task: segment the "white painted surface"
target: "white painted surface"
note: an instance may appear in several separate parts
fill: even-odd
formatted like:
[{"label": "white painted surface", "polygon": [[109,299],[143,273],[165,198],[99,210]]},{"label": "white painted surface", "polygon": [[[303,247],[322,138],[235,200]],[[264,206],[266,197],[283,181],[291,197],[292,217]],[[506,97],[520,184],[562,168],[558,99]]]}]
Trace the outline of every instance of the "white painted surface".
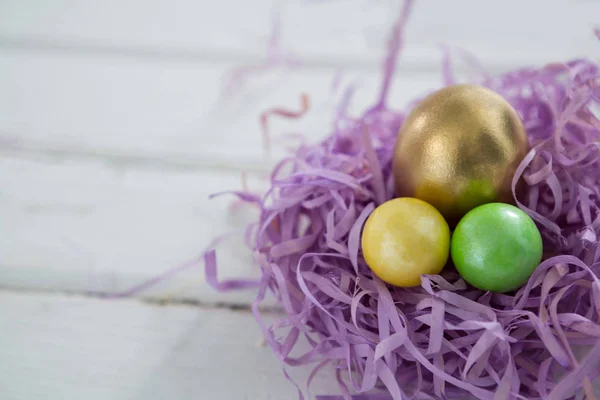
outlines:
[{"label": "white painted surface", "polygon": [[[344,85],[360,82],[353,110],[357,111],[373,102],[379,86],[379,65],[388,29],[398,7],[395,0],[310,1],[240,0],[207,1],[77,0],[0,0],[0,288],[28,291],[0,293],[0,399],[68,398],[111,399],[215,398],[284,399],[296,397],[269,350],[254,347],[260,335],[248,313],[212,307],[217,303],[249,304],[253,292],[219,295],[206,286],[200,264],[139,295],[170,299],[195,299],[205,308],[161,307],[129,301],[110,302],[59,295],[119,292],[198,256],[214,237],[253,219],[253,211],[239,208],[232,213],[226,199],[207,200],[210,193],[241,188],[242,170],[248,173],[250,187],[260,191],[268,168],[284,153],[284,133],[301,132],[311,141],[327,135],[331,113]],[[493,71],[580,56],[598,57],[600,46],[591,29],[600,25],[600,4],[595,1],[419,1],[408,26],[405,51],[390,103],[399,107],[414,96],[439,85],[439,42],[469,48]],[[240,65],[258,65],[264,60],[273,9],[281,14],[283,48],[303,61],[301,67],[281,69],[249,79],[234,97],[222,98],[226,74]],[[298,109],[300,92],[309,94],[312,109],[307,118],[294,124],[272,120],[273,153],[264,155],[258,115],[272,105]],[[218,254],[222,276],[255,276],[257,270],[239,238],[226,241]],[[332,91],[333,78],[341,72],[341,87]],[[321,392],[334,385],[324,380]]]},{"label": "white painted surface", "polygon": [[[166,160],[173,163],[208,168],[220,168],[242,170],[264,170],[283,154],[281,150],[273,153],[270,160],[265,159],[259,121],[260,114],[273,106],[300,109],[300,93],[308,93],[313,112],[299,124],[289,125],[273,119],[271,128],[276,139],[280,130],[301,132],[313,141],[327,135],[333,105],[341,94],[341,89],[333,93],[331,87],[337,68],[302,69],[274,74],[254,81],[238,97],[222,99],[225,74],[235,66],[231,62],[205,61],[189,63],[178,60],[151,61],[71,54],[41,53],[9,49],[0,53],[0,75],[3,79],[0,94],[0,142],[6,151],[56,151],[135,158],[143,157]],[[400,106],[413,96],[439,84],[440,78],[433,73],[413,73],[401,75],[392,101]],[[373,104],[380,77],[377,69],[362,72],[350,71],[343,75],[342,84],[350,84],[360,78],[362,90],[357,93],[357,107]]]},{"label": "white painted surface", "polygon": [[[137,167],[122,165],[112,160],[34,155],[33,159],[22,157],[0,159],[0,219],[4,234],[0,246],[1,259],[0,280],[5,287],[49,290],[54,291],[117,293],[192,259],[198,259],[206,247],[218,236],[239,228],[257,216],[253,209],[243,208],[232,209],[234,197],[208,200],[209,195],[229,188],[242,189],[241,174],[236,172],[161,165]],[[143,294],[159,296],[200,298],[204,300],[246,302],[251,294],[237,293],[221,297],[205,284],[202,264],[198,264]],[[220,276],[256,276],[257,269],[251,261],[251,253],[243,246],[241,235],[225,240],[218,261],[227,267]],[[252,178],[248,184],[258,189],[261,183]]]},{"label": "white painted surface", "polygon": [[[0,4],[0,34],[5,45],[105,50],[109,53],[128,53],[132,57],[138,56],[165,55],[188,59],[259,59],[273,10],[278,10],[285,24],[283,42],[307,62],[318,65],[336,64],[350,64],[375,67],[384,48],[389,23],[395,18],[399,0],[259,0],[250,2],[237,0],[206,1],[180,0],[175,3],[164,0],[107,0],[100,3],[92,0],[57,0],[50,2],[39,0],[4,1]],[[584,55],[598,50],[590,27],[598,23],[598,6],[596,0],[514,0],[496,1],[454,0],[421,2],[415,9],[407,33],[408,46],[406,54],[410,64],[423,69],[423,63],[438,63],[436,45],[444,42],[466,47],[474,51],[490,64],[513,65],[514,60],[524,64],[550,61],[554,56],[565,57]]]},{"label": "white painted surface", "polygon": [[[44,399],[100,399],[123,400],[172,399],[182,400],[217,399],[278,400],[295,398],[296,389],[285,380],[279,362],[262,342],[262,336],[252,317],[247,312],[179,306],[152,306],[132,300],[108,301],[71,297],[16,293],[0,293],[0,397],[4,400]],[[313,381],[315,393],[326,394],[332,392],[330,383],[331,375],[326,374]],[[294,378],[303,384],[311,371],[295,370]]]}]

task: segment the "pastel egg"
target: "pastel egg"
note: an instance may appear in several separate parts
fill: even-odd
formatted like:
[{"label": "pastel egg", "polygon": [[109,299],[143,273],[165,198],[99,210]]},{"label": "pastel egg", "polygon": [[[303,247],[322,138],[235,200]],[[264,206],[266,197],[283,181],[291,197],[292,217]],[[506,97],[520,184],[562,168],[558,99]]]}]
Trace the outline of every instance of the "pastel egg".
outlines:
[{"label": "pastel egg", "polygon": [[454,265],[465,281],[478,289],[495,292],[506,292],[514,290],[525,284],[541,260],[543,248],[541,235],[534,222],[526,213],[514,206],[502,203],[491,203],[474,208],[461,219],[453,233],[451,244],[451,255]]},{"label": "pastel egg", "polygon": [[392,199],[382,204],[373,211],[367,220],[363,229],[362,238],[362,250],[365,261],[374,273],[381,279],[389,284],[401,287],[420,286],[422,274],[439,274],[449,258],[450,234],[449,226],[438,210],[431,205],[419,199],[406,197]]}]

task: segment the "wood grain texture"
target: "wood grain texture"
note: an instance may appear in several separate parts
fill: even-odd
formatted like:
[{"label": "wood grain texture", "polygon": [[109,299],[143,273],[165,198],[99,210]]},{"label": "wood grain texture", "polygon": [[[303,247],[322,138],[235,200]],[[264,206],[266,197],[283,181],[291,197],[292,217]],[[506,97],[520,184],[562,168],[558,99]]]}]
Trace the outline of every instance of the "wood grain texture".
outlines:
[{"label": "wood grain texture", "polygon": [[[3,400],[50,399],[72,400],[80,399],[143,400],[247,399],[252,400],[280,400],[297,398],[296,389],[284,377],[278,360],[262,342],[260,331],[249,313],[176,306],[151,306],[130,300],[110,301],[70,297],[0,292],[0,359],[0,396]],[[335,393],[335,383],[330,374],[326,370],[314,382],[313,394]],[[304,385],[310,371],[306,369],[294,369],[290,371],[299,384]]]}]

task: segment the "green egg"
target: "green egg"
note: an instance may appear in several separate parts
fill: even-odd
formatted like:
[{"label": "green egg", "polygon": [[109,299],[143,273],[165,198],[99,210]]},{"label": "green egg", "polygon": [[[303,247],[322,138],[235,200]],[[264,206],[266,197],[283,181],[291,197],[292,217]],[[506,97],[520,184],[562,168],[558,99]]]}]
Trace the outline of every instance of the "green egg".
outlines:
[{"label": "green egg", "polygon": [[466,214],[459,222],[453,234],[451,241],[451,257],[455,266],[465,281],[477,288],[494,292],[506,292],[514,290],[525,284],[542,259],[543,248],[541,235],[534,222],[526,213],[514,206],[503,203],[490,203],[475,208]]}]

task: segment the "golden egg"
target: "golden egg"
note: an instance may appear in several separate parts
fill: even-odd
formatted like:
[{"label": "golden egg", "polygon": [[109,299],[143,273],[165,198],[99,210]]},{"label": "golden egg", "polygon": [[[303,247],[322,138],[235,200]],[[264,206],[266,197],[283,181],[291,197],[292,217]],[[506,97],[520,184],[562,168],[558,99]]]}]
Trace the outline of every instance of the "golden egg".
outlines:
[{"label": "golden egg", "polygon": [[393,171],[398,196],[412,196],[423,200],[436,207],[452,225],[472,208],[490,202],[512,202],[511,181],[518,164],[526,155],[528,143],[525,130],[518,114],[506,100],[490,89],[473,85],[455,85],[446,87],[428,96],[409,113],[400,130],[396,144],[393,161]]}]

